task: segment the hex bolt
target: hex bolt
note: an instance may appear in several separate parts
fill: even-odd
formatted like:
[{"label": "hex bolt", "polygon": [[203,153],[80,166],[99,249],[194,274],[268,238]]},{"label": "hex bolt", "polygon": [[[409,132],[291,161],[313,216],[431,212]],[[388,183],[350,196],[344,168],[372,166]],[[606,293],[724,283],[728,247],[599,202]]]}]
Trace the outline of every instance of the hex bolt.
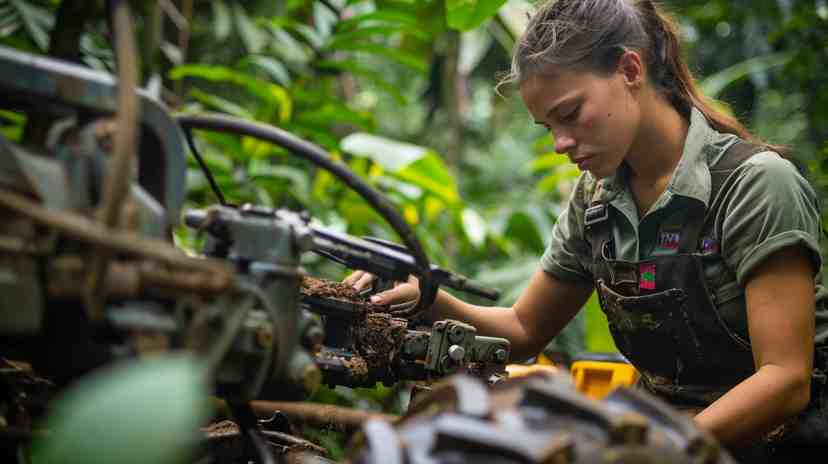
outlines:
[{"label": "hex bolt", "polygon": [[448,350],[448,354],[451,359],[455,361],[462,361],[465,356],[465,350],[462,346],[458,345],[451,345]]},{"label": "hex bolt", "polygon": [[453,343],[457,343],[461,342],[463,337],[464,331],[461,327],[457,326],[453,326],[449,331],[448,338]]},{"label": "hex bolt", "polygon": [[273,331],[269,328],[262,327],[256,330],[256,339],[259,345],[263,348],[270,348],[273,344]]},{"label": "hex bolt", "polygon": [[502,348],[499,348],[494,351],[494,358],[497,362],[501,362],[502,363],[507,361],[507,358],[508,354],[506,350]]}]

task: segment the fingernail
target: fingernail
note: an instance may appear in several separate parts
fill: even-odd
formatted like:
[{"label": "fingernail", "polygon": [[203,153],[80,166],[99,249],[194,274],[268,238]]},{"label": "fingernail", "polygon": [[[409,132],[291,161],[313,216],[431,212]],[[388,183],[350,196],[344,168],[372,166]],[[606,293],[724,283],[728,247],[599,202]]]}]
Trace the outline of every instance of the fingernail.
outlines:
[{"label": "fingernail", "polygon": [[370,298],[371,303],[378,304],[382,304],[382,299],[380,296],[376,295],[375,295]]}]

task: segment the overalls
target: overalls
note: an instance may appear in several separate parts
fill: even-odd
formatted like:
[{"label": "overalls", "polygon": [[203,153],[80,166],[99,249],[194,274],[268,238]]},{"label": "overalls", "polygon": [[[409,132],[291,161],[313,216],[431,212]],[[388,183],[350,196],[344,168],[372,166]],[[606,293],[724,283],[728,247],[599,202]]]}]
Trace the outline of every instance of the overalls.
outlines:
[{"label": "overalls", "polygon": [[[600,196],[596,193],[585,215],[585,236],[592,249],[595,285],[601,306],[609,321],[609,328],[618,349],[641,373],[640,383],[642,387],[680,409],[703,409],[756,371],[746,329],[746,314],[740,331],[725,323],[704,276],[702,262],[706,253],[718,253],[717,249],[707,246],[700,237],[711,237],[712,219],[721,206],[718,195],[728,176],[746,159],[767,149],[744,142],[738,142],[729,148],[723,159],[711,168],[712,201],[706,211],[702,203],[688,213],[688,220],[681,232],[676,255],[656,256],[635,262],[615,260],[610,223],[612,214],[607,204],[596,200]],[[811,403],[800,416],[810,415],[816,425],[816,430],[792,430],[801,423],[776,432],[769,440],[777,443],[793,441],[828,443],[826,433],[826,411],[821,387],[825,382],[823,367],[826,361],[822,350],[817,350],[814,358],[815,374]]]}]

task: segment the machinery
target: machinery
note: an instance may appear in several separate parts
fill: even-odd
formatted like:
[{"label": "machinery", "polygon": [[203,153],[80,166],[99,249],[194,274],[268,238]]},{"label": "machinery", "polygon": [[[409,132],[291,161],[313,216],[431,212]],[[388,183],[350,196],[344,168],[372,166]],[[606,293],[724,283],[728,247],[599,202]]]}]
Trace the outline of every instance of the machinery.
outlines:
[{"label": "machinery", "polygon": [[[400,380],[430,380],[460,372],[476,375],[491,383],[506,377],[505,367],[509,360],[510,342],[501,338],[478,336],[474,327],[457,321],[437,321],[430,325],[416,325],[416,307],[404,308],[395,311],[368,303],[366,295],[357,295],[348,288],[307,276],[300,297],[303,320],[307,321],[300,336],[321,371],[324,383],[348,386],[373,386],[377,381],[391,385]],[[406,248],[373,238],[362,239],[333,231],[311,223],[309,216],[284,209],[276,210],[249,205],[239,206],[217,205],[205,210],[185,212],[185,224],[208,233],[204,252],[207,256],[229,260],[250,272],[261,272],[264,268],[275,269],[292,244],[301,251],[313,252],[353,269],[361,269],[374,273],[383,281],[402,280],[411,274],[419,276],[422,295],[427,295],[419,303],[420,308],[430,305],[440,284],[495,299],[499,292],[475,284],[464,277],[429,264],[424,256],[419,260]],[[329,161],[321,149],[276,129],[216,115],[178,117],[186,129],[197,127],[261,137],[265,141],[289,148],[335,173],[364,196],[383,206],[378,194],[356,177]],[[385,214],[405,238],[414,236],[404,221],[390,208]],[[319,316],[319,324],[313,324],[313,315]],[[195,156],[199,157],[196,147],[191,144]],[[222,192],[216,192],[216,198],[223,198]]]}]

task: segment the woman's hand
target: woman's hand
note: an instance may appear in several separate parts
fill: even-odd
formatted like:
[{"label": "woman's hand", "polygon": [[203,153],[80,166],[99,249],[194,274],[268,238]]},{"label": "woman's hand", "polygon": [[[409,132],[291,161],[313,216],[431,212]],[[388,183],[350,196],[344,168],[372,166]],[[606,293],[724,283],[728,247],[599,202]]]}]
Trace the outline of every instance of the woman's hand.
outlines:
[{"label": "woman's hand", "polygon": [[[390,305],[390,312],[394,312],[409,309],[417,305],[420,297],[419,282],[415,277],[409,276],[408,282],[395,282],[393,288],[373,295],[370,299],[371,303],[375,304]],[[374,281],[376,280],[376,276],[361,270],[358,270],[343,279],[343,283],[350,285],[359,292],[370,290]]]}]

